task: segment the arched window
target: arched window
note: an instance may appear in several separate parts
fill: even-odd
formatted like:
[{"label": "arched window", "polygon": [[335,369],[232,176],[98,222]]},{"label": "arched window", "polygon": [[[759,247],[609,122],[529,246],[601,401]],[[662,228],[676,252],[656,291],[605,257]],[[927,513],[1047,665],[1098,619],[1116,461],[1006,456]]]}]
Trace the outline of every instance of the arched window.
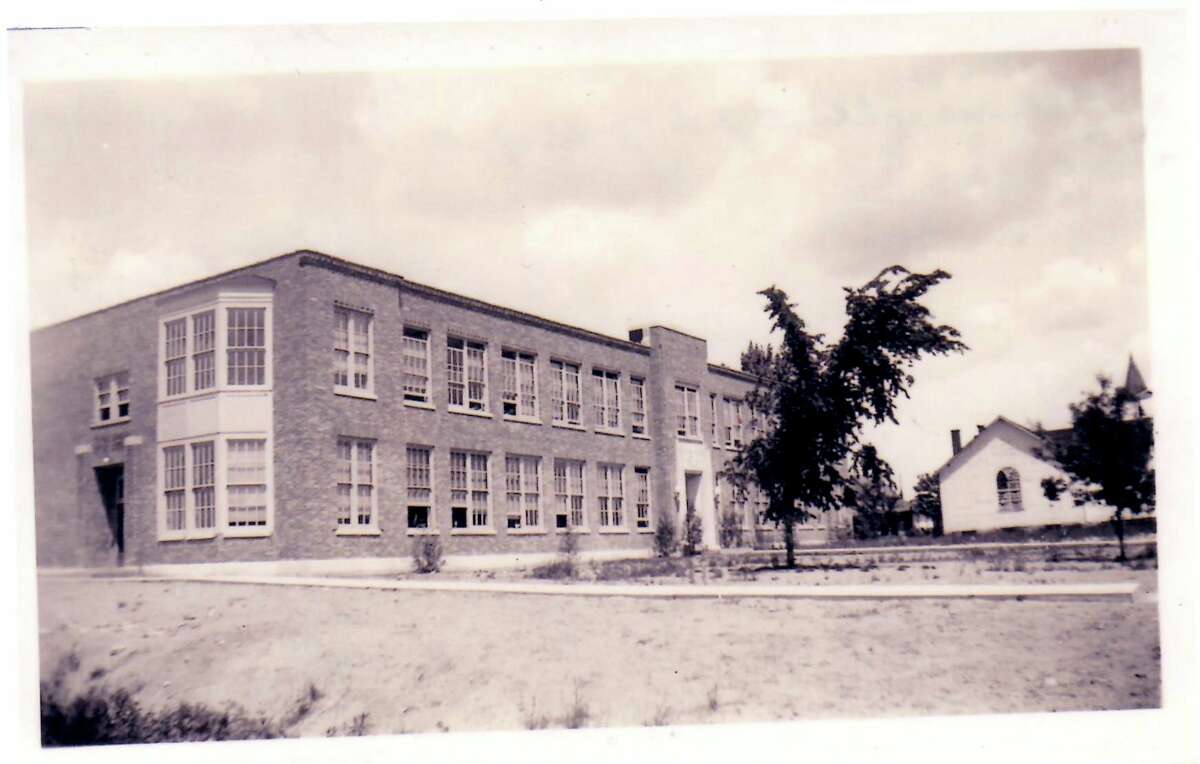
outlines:
[{"label": "arched window", "polygon": [[1010,467],[1006,467],[997,473],[996,482],[999,505],[999,510],[1003,512],[1015,512],[1023,510],[1021,493],[1020,478],[1016,470]]}]

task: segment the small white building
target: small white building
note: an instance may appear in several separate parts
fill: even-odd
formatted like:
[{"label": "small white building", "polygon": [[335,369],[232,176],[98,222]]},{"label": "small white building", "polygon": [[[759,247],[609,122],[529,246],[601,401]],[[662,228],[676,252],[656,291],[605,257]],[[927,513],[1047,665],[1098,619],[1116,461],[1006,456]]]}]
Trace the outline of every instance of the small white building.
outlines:
[{"label": "small white building", "polygon": [[[1051,447],[1035,432],[1001,416],[979,431],[969,443],[960,447],[957,429],[952,434],[954,454],[937,472],[940,482],[944,533],[1058,525],[1106,523],[1112,515],[1111,507],[1102,504],[1075,505],[1069,494],[1052,501],[1045,496],[1041,485],[1044,478],[1066,478],[1065,474],[1043,455]],[[1064,431],[1047,433],[1051,437]]]}]

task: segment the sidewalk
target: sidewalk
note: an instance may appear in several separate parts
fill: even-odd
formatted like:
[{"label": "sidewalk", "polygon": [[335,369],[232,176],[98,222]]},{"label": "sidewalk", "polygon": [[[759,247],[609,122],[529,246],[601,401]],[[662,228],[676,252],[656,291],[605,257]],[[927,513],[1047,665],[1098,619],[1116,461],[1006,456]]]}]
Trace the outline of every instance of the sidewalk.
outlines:
[{"label": "sidewalk", "polygon": [[677,598],[754,598],[832,600],[943,599],[1133,600],[1139,589],[1137,582],[1083,584],[901,585],[785,585],[723,584],[658,585],[570,583],[566,584],[482,581],[448,581],[378,578],[347,578],[303,576],[182,575],[174,576],[148,576],[113,579],[127,582],[160,583],[182,582],[311,587],[396,591],[410,591],[602,597]]}]

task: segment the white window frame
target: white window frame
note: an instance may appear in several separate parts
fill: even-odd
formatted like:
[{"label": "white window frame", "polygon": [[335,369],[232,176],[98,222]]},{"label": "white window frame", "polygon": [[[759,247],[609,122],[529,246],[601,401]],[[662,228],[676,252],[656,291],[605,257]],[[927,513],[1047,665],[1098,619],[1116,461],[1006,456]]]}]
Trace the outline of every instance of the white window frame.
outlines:
[{"label": "white window frame", "polygon": [[[1015,468],[1005,466],[998,471],[996,477],[997,488],[998,510],[1004,513],[1016,513],[1024,511],[1021,481],[1019,473]],[[1005,479],[1006,487],[1002,488],[998,485],[1001,477]]]},{"label": "white window frame", "polygon": [[[169,541],[223,537],[265,537],[273,534],[274,523],[273,440],[269,434],[258,432],[211,434],[157,443],[156,515],[157,541]],[[232,440],[256,440],[264,442],[264,467],[266,519],[265,525],[245,526],[229,526],[229,456],[228,443]],[[183,447],[185,480],[182,490],[185,495],[185,525],[183,529],[168,530],[166,520],[166,463],[165,450],[172,447]],[[208,442],[213,443],[213,483],[207,486],[197,486],[195,471],[195,445]],[[197,487],[212,487],[214,499],[214,526],[210,528],[197,527],[195,520],[196,506],[196,491]]]},{"label": "white window frame", "polygon": [[[487,343],[481,340],[467,338],[451,334],[447,336],[447,357],[446,367],[447,377],[447,407],[449,411],[485,415],[489,414],[488,395],[488,360]],[[457,356],[461,379],[458,383],[453,378],[454,358]],[[453,403],[455,385],[459,385],[463,403]],[[480,396],[471,396],[472,383],[480,386]],[[473,369],[479,371],[481,379],[473,381],[471,377]],[[478,354],[473,360],[472,352]]]},{"label": "white window frame", "polygon": [[676,421],[676,433],[678,437],[693,439],[699,439],[699,391],[697,387],[683,383],[675,383]]},{"label": "white window frame", "polygon": [[[543,528],[544,516],[541,499],[542,493],[542,461],[541,456],[510,453],[505,455],[505,494],[506,528],[509,533],[522,533],[541,532]],[[515,516],[517,523],[516,527],[511,524]],[[534,522],[529,521],[532,510]]]},{"label": "white window frame", "polygon": [[[552,391],[553,423],[560,426],[582,428],[583,407],[581,365],[574,362],[556,359],[551,359],[550,364],[553,380]],[[575,407],[575,414],[571,416],[571,405]],[[570,397],[573,388],[574,400]]]},{"label": "white window frame", "polygon": [[[435,497],[436,491],[434,460],[434,447],[425,444],[406,444],[405,459],[405,523],[408,535],[438,534],[438,529]],[[424,452],[426,456],[424,470],[427,474],[427,487],[414,484],[413,473],[421,468],[414,469],[414,463],[412,457],[414,451]],[[424,528],[410,525],[410,511],[411,507],[426,507],[426,524]],[[414,489],[420,491],[428,491],[428,496],[422,501],[410,494]]]},{"label": "white window frame", "polygon": [[[336,440],[337,478],[335,482],[334,520],[336,533],[340,535],[378,535],[379,531],[378,500],[379,486],[379,468],[380,460],[377,443],[374,439],[349,436],[338,436]],[[369,522],[364,523],[359,522],[360,512],[360,488],[369,486],[370,490]],[[349,486],[349,517],[347,523],[341,523],[339,494],[341,486]],[[369,482],[360,479],[360,454],[362,445],[370,450],[370,478]],[[350,453],[350,464],[349,483],[342,479],[342,461],[340,453],[342,444],[348,444]]]},{"label": "white window frame", "polygon": [[719,436],[720,432],[718,412],[719,408],[718,403],[718,397],[716,393],[710,393],[709,397],[711,422],[710,427],[710,441],[714,447],[720,446],[720,440]]},{"label": "white window frame", "polygon": [[[588,528],[586,506],[587,493],[586,462],[582,460],[555,458],[552,465],[555,493],[555,529],[560,532],[586,532]],[[557,518],[564,514],[568,524],[564,527],[558,526]],[[572,480],[576,471],[578,475],[578,494],[573,489]]]},{"label": "white window frame", "polygon": [[[493,504],[494,484],[491,476],[492,466],[491,452],[455,449],[449,452],[450,468],[450,505],[451,533],[458,535],[483,534],[495,534],[495,514]],[[455,461],[458,456],[464,456],[464,481],[463,488],[455,488]],[[482,492],[486,494],[483,509],[485,515],[482,522],[477,522],[479,519],[476,513],[475,494]],[[464,508],[466,524],[464,527],[453,527],[453,517],[455,508]],[[475,481],[481,475],[483,479],[484,491],[479,490]],[[455,493],[461,493],[465,496],[460,502],[455,499]],[[483,468],[479,470],[478,463],[479,458],[484,460]]]},{"label": "white window frame", "polygon": [[724,438],[724,444],[725,448],[734,450],[742,448],[745,444],[745,428],[744,405],[743,400],[726,397],[723,400],[723,408],[725,413]]},{"label": "white window frame", "polygon": [[596,497],[597,501],[597,527],[601,532],[610,531],[627,530],[627,514],[624,507],[625,489],[624,470],[625,464],[597,463]]},{"label": "white window frame", "polygon": [[[157,376],[158,402],[173,401],[225,392],[260,392],[273,390],[273,295],[267,294],[227,293],[203,303],[162,315],[158,319]],[[264,384],[228,384],[228,310],[240,308],[263,310],[264,355]],[[213,312],[213,363],[214,385],[204,389],[196,389],[197,356],[207,352],[194,353],[195,326],[194,317]],[[181,356],[174,356],[183,360],[183,390],[168,395],[166,368],[166,339],[167,325],[181,319],[185,322],[185,348]]]},{"label": "white window frame", "polygon": [[591,375],[593,384],[593,426],[595,430],[614,433],[621,432],[620,387],[620,373],[593,366]]},{"label": "white window frame", "polygon": [[634,471],[634,481],[635,503],[634,524],[639,532],[653,532],[653,496],[650,478],[650,467],[642,466],[635,466]]},{"label": "white window frame", "polygon": [[631,400],[631,436],[636,437],[649,437],[648,426],[648,416],[645,379],[642,377],[630,376]]},{"label": "white window frame", "polygon": [[[417,326],[405,326],[402,331],[402,392],[405,405],[432,408],[431,340],[432,334],[429,329]],[[418,354],[409,351],[419,343],[423,344],[423,354]],[[419,358],[422,366],[418,369],[411,361]],[[424,380],[419,387],[414,380]]]},{"label": "white window frame", "polygon": [[[536,355],[530,352],[505,348],[501,352],[502,370],[502,399],[501,410],[504,418],[528,421],[538,421],[538,395]],[[508,413],[508,405],[513,405],[513,413]]]},{"label": "white window frame", "polygon": [[[131,403],[129,387],[129,371],[122,371],[99,377],[93,380],[93,426],[99,427],[129,422],[131,418]],[[102,418],[101,413],[105,407],[109,409],[110,416],[106,419]],[[100,398],[104,395],[108,395],[108,405],[104,406]],[[123,415],[119,414],[122,403],[126,406],[127,412]],[[122,391],[125,395],[125,400],[121,400]]]},{"label": "white window frame", "polygon": [[[355,308],[335,302],[334,309],[334,335],[333,350],[335,355],[334,368],[334,392],[339,395],[371,399],[375,399],[374,339],[375,331],[375,317],[373,312],[364,308]],[[366,342],[365,353],[357,347],[354,328],[356,319],[366,321]],[[360,355],[366,355],[365,378],[360,385],[358,359]],[[340,330],[340,321],[343,315],[346,319],[346,339],[342,341]],[[338,359],[337,353],[345,353],[344,363]],[[346,383],[339,382],[339,375],[344,375]]]}]

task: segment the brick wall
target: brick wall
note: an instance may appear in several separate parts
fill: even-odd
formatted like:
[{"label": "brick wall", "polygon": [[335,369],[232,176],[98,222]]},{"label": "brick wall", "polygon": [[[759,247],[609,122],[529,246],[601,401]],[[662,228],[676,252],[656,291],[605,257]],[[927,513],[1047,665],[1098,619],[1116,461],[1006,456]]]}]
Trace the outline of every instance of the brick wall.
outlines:
[{"label": "brick wall", "polygon": [[[157,330],[161,296],[152,296],[33,333],[33,400],[38,565],[99,565],[115,559],[93,470],[104,463],[125,463],[127,564],[407,556],[414,539],[407,530],[405,451],[407,444],[431,446],[435,512],[431,520],[448,554],[545,552],[557,550],[560,536],[554,529],[553,459],[585,460],[586,549],[646,549],[652,534],[635,530],[635,467],[650,467],[653,512],[674,511],[675,418],[674,385],[680,381],[700,386],[700,438],[712,452],[712,470],[718,470],[732,454],[709,443],[708,391],[740,398],[753,386],[743,378],[707,367],[705,341],[660,327],[650,328],[645,345],[603,338],[478,304],[328,258],[297,253],[239,270],[274,280],[274,533],[269,537],[160,542],[157,538],[156,497]],[[339,435],[373,440],[379,535],[349,535],[336,533],[336,445]],[[335,303],[358,307],[373,314],[374,401],[334,394],[331,367]],[[449,508],[450,450],[488,452],[493,534],[452,533]],[[449,335],[483,340],[488,347],[488,418],[448,412],[445,349]],[[541,505],[544,533],[511,533],[505,526],[504,457],[509,454],[541,456]],[[511,421],[501,416],[502,349],[536,353],[539,421],[535,423]],[[402,337],[405,324],[430,331],[432,411],[405,405],[402,388]],[[579,364],[583,385],[583,429],[553,425],[550,402],[552,358]],[[93,376],[123,370],[130,372],[131,422],[92,428]],[[626,530],[610,533],[597,530],[596,467],[601,461],[624,465]],[[620,373],[622,434],[598,433],[592,425],[591,371],[595,367]],[[630,434],[630,375],[646,378],[649,439]],[[130,435],[142,438],[142,445],[123,446]]]}]

